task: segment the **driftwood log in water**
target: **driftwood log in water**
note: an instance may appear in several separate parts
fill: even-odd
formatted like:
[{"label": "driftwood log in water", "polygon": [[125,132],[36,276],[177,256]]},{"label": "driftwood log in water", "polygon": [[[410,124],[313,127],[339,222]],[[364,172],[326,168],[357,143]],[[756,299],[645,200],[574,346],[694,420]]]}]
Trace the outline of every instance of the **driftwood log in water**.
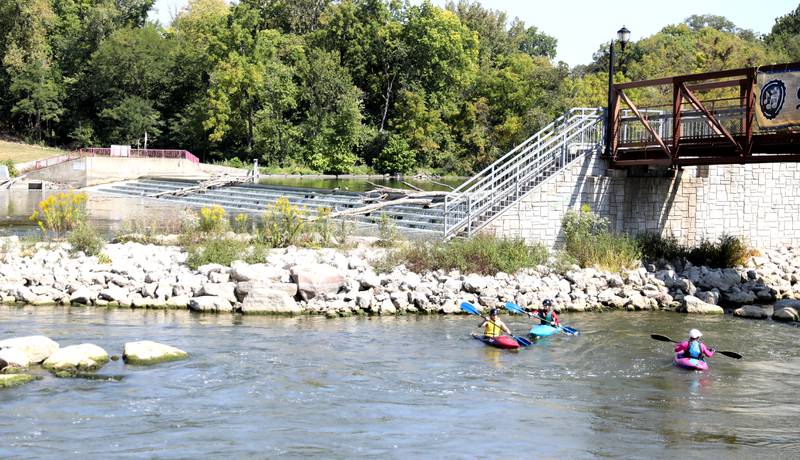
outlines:
[{"label": "driftwood log in water", "polygon": [[[328,216],[332,218],[366,214],[386,207],[400,205],[420,205],[425,208],[436,207],[442,204],[445,196],[450,193],[446,191],[428,191],[391,188],[378,185],[371,182],[367,182],[375,188],[366,192],[363,199],[364,206],[333,212]],[[311,216],[308,220],[316,220],[316,216]]]}]

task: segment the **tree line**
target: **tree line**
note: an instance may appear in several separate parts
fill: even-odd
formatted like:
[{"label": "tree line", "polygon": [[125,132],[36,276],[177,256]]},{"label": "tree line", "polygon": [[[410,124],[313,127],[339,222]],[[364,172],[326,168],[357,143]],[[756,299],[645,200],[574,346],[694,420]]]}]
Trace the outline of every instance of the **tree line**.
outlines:
[{"label": "tree line", "polygon": [[[486,165],[572,106],[605,106],[609,44],[600,44],[590,64],[571,68],[556,59],[556,39],[504,13],[464,0],[438,7],[427,1],[417,6],[398,0],[242,0],[229,6],[224,0],[192,0],[166,27],[146,20],[155,0],[0,0],[0,132],[29,141],[73,147],[119,144],[141,145],[146,131],[150,147],[189,149],[206,161],[259,159],[263,164],[331,173],[343,173],[370,168],[379,172],[433,171],[468,175]],[[800,6],[777,20],[769,35],[759,36],[719,16],[696,15],[627,46],[618,66],[617,82],[800,60]]]}]

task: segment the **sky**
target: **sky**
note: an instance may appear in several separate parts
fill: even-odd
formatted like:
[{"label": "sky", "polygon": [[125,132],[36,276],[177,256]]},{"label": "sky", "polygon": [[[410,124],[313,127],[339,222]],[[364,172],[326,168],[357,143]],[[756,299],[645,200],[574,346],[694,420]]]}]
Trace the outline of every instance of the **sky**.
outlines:
[{"label": "sky", "polygon": [[[637,40],[654,34],[666,25],[679,23],[692,14],[711,14],[725,16],[741,28],[750,29],[759,34],[769,32],[776,18],[786,14],[798,7],[798,0],[671,0],[665,1],[641,0],[480,0],[481,4],[486,8],[505,11],[510,19],[518,17],[528,25],[536,26],[539,30],[557,38],[558,42],[556,59],[567,62],[571,66],[589,63],[601,44],[614,38],[617,30],[624,25],[631,30],[632,39]],[[167,24],[179,9],[186,5],[187,0],[156,0],[155,11],[151,12],[151,18]],[[435,4],[444,5],[447,1],[435,0]]]}]

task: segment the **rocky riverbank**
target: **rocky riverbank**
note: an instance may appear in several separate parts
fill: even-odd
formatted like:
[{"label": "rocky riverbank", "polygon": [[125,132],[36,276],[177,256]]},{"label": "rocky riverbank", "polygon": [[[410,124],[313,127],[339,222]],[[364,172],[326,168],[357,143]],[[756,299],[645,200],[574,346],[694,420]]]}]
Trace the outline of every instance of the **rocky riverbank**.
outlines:
[{"label": "rocky riverbank", "polygon": [[451,272],[413,273],[401,265],[389,273],[377,273],[372,265],[386,250],[365,245],[351,250],[286,248],[270,250],[261,264],[234,263],[229,267],[210,263],[192,271],[186,264],[186,253],[177,247],[130,243],[106,245],[104,264],[95,257],[69,254],[68,244],[39,244],[26,248],[13,236],[1,240],[3,250],[0,268],[0,298],[4,304],[21,305],[69,304],[101,307],[162,308],[188,309],[201,312],[256,314],[317,314],[329,316],[461,313],[459,305],[464,299],[483,307],[501,306],[508,300],[523,306],[539,306],[544,298],[554,299],[558,311],[627,310],[667,310],[690,313],[723,314],[726,310],[748,318],[771,318],[782,321],[798,321],[800,290],[800,250],[788,248],[770,251],[749,260],[747,266],[734,269],[713,269],[693,266],[649,265],[620,274],[573,267],[562,275],[545,266],[489,276]]}]

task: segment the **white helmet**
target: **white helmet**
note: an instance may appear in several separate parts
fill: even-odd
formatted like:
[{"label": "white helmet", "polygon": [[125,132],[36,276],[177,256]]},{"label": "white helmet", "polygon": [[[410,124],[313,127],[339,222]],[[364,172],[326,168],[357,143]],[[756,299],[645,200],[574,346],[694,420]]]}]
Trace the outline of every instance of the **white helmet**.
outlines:
[{"label": "white helmet", "polygon": [[699,330],[695,329],[691,329],[689,333],[690,338],[694,339],[698,339],[703,336],[702,335],[702,334]]}]

